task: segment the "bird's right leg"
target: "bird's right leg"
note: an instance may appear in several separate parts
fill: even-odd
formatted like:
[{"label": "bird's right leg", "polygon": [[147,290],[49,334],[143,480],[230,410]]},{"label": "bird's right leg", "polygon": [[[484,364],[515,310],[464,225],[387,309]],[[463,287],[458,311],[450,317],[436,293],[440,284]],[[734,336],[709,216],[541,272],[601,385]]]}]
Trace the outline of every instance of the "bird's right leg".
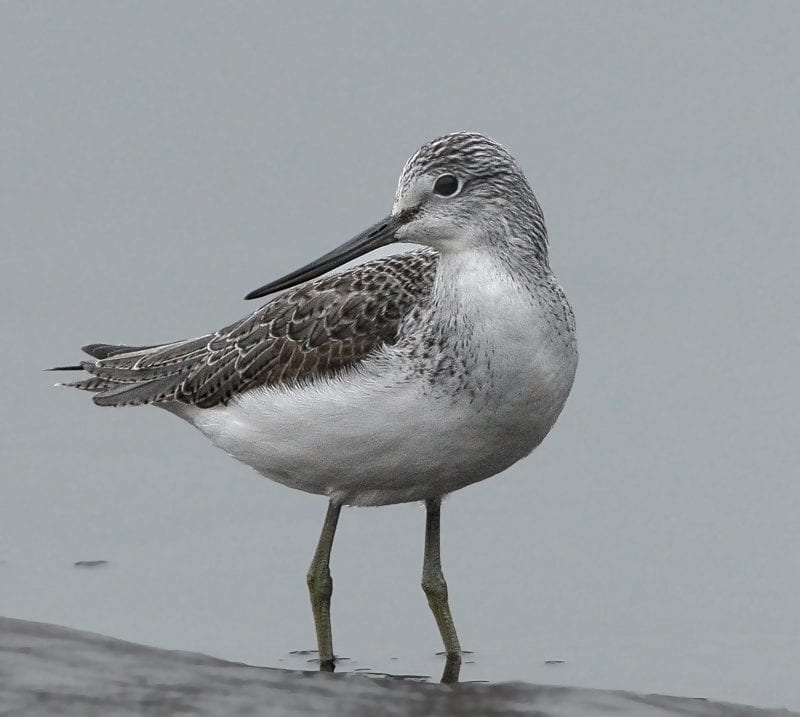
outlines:
[{"label": "bird's right leg", "polygon": [[331,500],[329,504],[321,534],[307,576],[307,581],[315,624],[321,671],[334,671],[334,666],[330,612],[330,604],[332,592],[332,580],[329,568],[331,550],[341,508],[341,504]]},{"label": "bird's right leg", "polygon": [[424,556],[422,578],[422,586],[442,637],[447,659],[441,682],[452,683],[458,680],[462,657],[460,645],[449,606],[447,585],[441,569],[440,548],[440,520],[441,498],[426,500],[426,524]]}]

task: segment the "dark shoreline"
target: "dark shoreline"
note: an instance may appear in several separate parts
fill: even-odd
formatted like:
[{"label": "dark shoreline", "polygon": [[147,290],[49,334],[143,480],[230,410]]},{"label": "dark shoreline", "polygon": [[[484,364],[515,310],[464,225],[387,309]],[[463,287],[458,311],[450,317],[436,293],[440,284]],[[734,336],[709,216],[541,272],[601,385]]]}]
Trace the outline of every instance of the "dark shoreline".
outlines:
[{"label": "dark shoreline", "polygon": [[526,715],[576,717],[592,715],[731,717],[788,717],[799,713],[741,706],[690,698],[517,683],[440,685],[436,683],[374,678],[353,674],[330,674],[259,667],[229,662],[200,654],[159,649],[54,625],[0,617],[0,715],[58,715],[68,717],[116,717],[140,715],[263,715],[293,717],[316,715],[346,715],[353,717],[441,715],[449,717]]}]

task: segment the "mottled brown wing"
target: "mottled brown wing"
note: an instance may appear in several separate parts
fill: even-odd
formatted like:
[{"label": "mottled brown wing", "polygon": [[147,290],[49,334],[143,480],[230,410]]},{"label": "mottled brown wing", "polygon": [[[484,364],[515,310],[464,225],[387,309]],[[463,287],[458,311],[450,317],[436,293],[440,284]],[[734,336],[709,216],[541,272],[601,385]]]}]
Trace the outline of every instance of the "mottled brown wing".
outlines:
[{"label": "mottled brown wing", "polygon": [[273,386],[332,375],[359,362],[381,346],[394,343],[403,317],[414,307],[428,302],[435,274],[437,253],[424,249],[366,263],[348,271],[319,279],[280,295],[249,316],[211,335],[155,347],[114,347],[102,343],[84,347],[88,354],[104,357],[80,365],[94,376],[68,385],[95,392],[94,401],[101,405],[129,405],[177,400],[205,408],[227,403],[233,396],[259,386]]}]

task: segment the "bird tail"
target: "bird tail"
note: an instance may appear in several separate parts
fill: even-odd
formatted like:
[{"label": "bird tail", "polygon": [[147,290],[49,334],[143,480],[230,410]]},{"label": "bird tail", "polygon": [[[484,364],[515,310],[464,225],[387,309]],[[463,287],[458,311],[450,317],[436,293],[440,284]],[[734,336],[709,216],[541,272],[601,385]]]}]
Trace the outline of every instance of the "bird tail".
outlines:
[{"label": "bird tail", "polygon": [[209,336],[196,339],[160,345],[142,346],[103,344],[92,344],[82,347],[83,351],[94,359],[82,361],[78,364],[54,367],[49,371],[87,371],[91,376],[75,381],[56,384],[94,393],[93,402],[101,406],[120,406],[150,404],[174,400],[177,389],[196,364],[197,358],[206,348]]}]

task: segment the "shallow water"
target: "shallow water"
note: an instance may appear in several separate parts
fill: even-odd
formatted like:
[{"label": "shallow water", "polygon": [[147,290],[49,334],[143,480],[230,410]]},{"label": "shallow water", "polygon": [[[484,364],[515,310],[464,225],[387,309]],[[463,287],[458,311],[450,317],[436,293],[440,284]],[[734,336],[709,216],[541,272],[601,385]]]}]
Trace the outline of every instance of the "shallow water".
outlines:
[{"label": "shallow water", "polygon": [[[314,634],[304,577],[325,503],[273,486],[219,457],[219,475],[187,477],[178,472],[157,491],[119,475],[101,480],[76,478],[50,524],[30,533],[40,558],[24,561],[18,546],[0,568],[4,589],[0,602],[8,615],[61,623],[159,647],[195,651],[250,664],[302,670],[314,669]],[[701,697],[776,707],[800,707],[800,689],[796,680],[797,639],[778,625],[757,631],[724,620],[725,602],[696,605],[694,614],[664,611],[671,601],[654,598],[647,615],[637,603],[617,604],[627,596],[647,595],[651,588],[614,577],[615,601],[602,589],[606,582],[584,559],[575,563],[569,534],[552,535],[492,516],[470,520],[470,505],[479,510],[491,490],[524,489],[513,479],[475,488],[477,506],[467,492],[445,503],[444,557],[454,615],[467,654],[461,670],[462,681],[521,681]],[[444,666],[438,634],[419,584],[424,511],[415,505],[394,508],[345,510],[334,550],[333,633],[339,674],[365,671],[438,680]],[[540,542],[524,554],[509,543],[535,530]],[[84,480],[91,494],[81,495],[73,488]],[[129,465],[147,463],[147,455],[139,455]]]}]

